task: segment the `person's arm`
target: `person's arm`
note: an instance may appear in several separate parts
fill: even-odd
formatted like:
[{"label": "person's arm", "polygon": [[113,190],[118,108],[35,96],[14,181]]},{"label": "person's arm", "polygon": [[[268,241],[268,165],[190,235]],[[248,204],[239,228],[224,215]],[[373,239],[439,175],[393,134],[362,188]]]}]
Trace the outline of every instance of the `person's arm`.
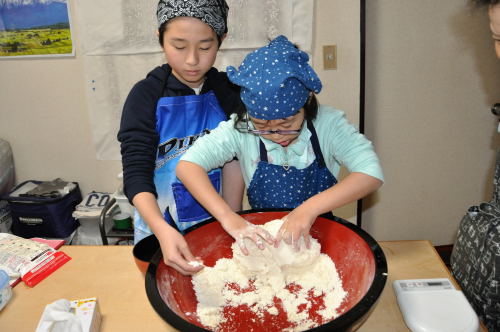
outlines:
[{"label": "person's arm", "polygon": [[189,161],[181,160],[178,164],[176,170],[177,176],[185,186],[201,205],[205,207],[213,217],[219,221],[224,229],[235,239],[244,254],[248,253],[243,241],[246,237],[255,242],[260,249],[264,248],[261,238],[270,244],[274,244],[274,240],[268,232],[261,228],[251,224],[233,211],[232,209],[217,192],[211,183],[205,170],[199,165]]},{"label": "person's arm", "polygon": [[195,268],[187,263],[194,259],[181,235],[165,221],[156,200],[156,190],[153,179],[158,139],[158,134],[156,130],[156,118],[155,113],[157,101],[163,88],[164,84],[155,80],[146,79],[136,84],[129,94],[123,108],[119,132],[117,137],[121,144],[121,150],[123,170],[124,191],[129,200],[137,209],[155,235],[159,240],[163,255],[164,262],[184,274],[191,274],[198,271],[200,267]]},{"label": "person's arm", "polygon": [[188,247],[187,243],[182,235],[165,221],[157,203],[155,196],[151,193],[147,192],[142,192],[135,195],[133,199],[134,205],[158,239],[160,244],[165,264],[170,266],[185,275],[190,275],[202,269],[202,266],[195,267],[189,264],[189,262],[200,260],[193,256]]},{"label": "person's arm", "polygon": [[312,225],[318,216],[355,201],[362,198],[378,189],[383,183],[381,180],[366,174],[354,172],[349,175],[335,185],[324,191],[311,197],[304,202],[288,214],[284,219],[285,220],[276,237],[276,246],[282,238],[288,244],[293,244],[298,250],[298,242],[300,237],[304,237],[306,247],[309,248],[310,244],[309,231]]},{"label": "person's arm", "polygon": [[181,160],[189,161],[195,164],[202,166],[206,172],[216,168],[222,167],[222,196],[232,209],[233,211],[237,211],[241,210],[244,190],[244,182],[242,173],[239,162],[235,157],[237,155],[239,147],[237,143],[240,140],[235,136],[234,119],[222,122],[207,135],[200,137],[186,152],[181,158]]},{"label": "person's arm", "polygon": [[277,245],[282,238],[287,243],[292,243],[297,246],[300,237],[304,237],[307,246],[309,246],[309,230],[318,215],[328,212],[361,198],[376,190],[383,184],[384,178],[378,157],[375,152],[372,143],[351,124],[346,120],[345,113],[326,106],[321,105],[314,123],[322,151],[327,165],[332,174],[336,175],[341,164],[347,168],[350,174],[341,181],[323,192],[311,197],[290,213],[279,232],[276,241]]},{"label": "person's arm", "polygon": [[123,171],[124,192],[132,205],[134,196],[138,193],[145,192],[149,192],[156,196],[156,190],[153,179],[156,155],[159,137],[156,128],[156,104],[161,91],[162,86],[155,83],[148,79],[139,82],[133,87],[126,99],[121,116],[120,128],[116,138],[121,144],[121,156]]},{"label": "person's arm", "polygon": [[226,201],[233,211],[240,211],[242,208],[242,204],[245,185],[240,167],[240,164],[238,160],[234,160],[230,162],[225,164],[222,169],[222,198]]}]

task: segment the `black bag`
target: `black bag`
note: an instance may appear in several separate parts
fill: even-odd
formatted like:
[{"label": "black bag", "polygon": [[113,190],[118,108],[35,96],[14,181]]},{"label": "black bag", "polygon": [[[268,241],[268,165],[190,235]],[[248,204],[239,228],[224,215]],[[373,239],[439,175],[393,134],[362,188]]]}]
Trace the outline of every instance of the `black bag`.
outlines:
[{"label": "black bag", "polygon": [[72,182],[76,185],[70,192],[63,196],[59,197],[28,197],[10,196],[17,190],[30,182],[37,184],[43,183],[40,181],[26,181],[17,186],[7,195],[1,198],[8,201],[11,209],[12,225],[11,230],[14,235],[20,236],[26,238],[36,237],[51,238],[66,238],[79,226],[79,222],[71,216],[75,208],[82,200],[81,192],[77,182]]},{"label": "black bag", "polygon": [[500,150],[498,151],[494,182],[494,194],[491,202],[470,207],[460,223],[457,239],[450,259],[451,271],[465,295],[478,315],[484,323],[490,332],[500,332],[500,201]]}]

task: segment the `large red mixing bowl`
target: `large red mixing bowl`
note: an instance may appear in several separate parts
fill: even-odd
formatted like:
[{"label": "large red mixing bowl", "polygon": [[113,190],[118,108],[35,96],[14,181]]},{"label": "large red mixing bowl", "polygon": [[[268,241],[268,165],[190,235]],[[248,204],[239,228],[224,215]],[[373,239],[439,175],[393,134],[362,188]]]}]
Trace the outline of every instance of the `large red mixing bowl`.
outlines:
[{"label": "large red mixing bowl", "polygon": [[[384,254],[378,244],[370,235],[354,224],[333,216],[331,217],[318,217],[311,229],[311,235],[321,243],[321,252],[329,255],[335,264],[347,294],[339,309],[341,314],[336,318],[313,329],[310,331],[355,331],[366,319],[376,303],[385,285],[387,277],[387,266]],[[151,260],[146,276],[146,290],[150,302],[159,315],[172,326],[182,331],[207,331],[196,317],[197,300],[191,282],[191,277],[182,275],[172,268],[164,264],[160,249]],[[186,234],[185,238],[193,254],[202,258],[206,266],[214,266],[218,258],[232,258],[231,245],[234,240],[223,230],[219,222],[211,220],[198,225]],[[265,314],[262,320],[248,309],[237,307],[223,311],[228,320],[223,326],[223,331],[280,331],[291,326],[283,312],[275,316]],[[285,210],[249,210],[241,213],[242,217],[254,224],[262,224],[282,217],[289,212]]]}]

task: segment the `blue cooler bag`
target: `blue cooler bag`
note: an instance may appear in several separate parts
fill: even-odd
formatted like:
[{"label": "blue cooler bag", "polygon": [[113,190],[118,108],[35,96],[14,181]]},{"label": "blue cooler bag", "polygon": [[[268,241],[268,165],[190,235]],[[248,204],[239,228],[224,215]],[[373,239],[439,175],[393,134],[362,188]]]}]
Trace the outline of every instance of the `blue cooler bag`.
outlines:
[{"label": "blue cooler bag", "polygon": [[8,201],[10,206],[11,211],[12,223],[11,230],[13,234],[25,238],[39,237],[48,238],[65,238],[71,235],[74,230],[79,226],[79,222],[71,216],[76,207],[82,200],[81,192],[77,182],[73,182],[76,186],[63,196],[57,197],[37,197],[31,196],[27,197],[17,196],[11,196],[14,192],[28,183],[40,184],[42,181],[26,181],[17,186],[7,195],[1,198]]}]

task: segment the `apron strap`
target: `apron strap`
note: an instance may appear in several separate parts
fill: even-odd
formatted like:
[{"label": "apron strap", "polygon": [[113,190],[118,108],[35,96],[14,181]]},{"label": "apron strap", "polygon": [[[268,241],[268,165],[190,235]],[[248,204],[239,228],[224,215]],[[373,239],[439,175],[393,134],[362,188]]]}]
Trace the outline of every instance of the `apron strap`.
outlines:
[{"label": "apron strap", "polygon": [[267,151],[263,142],[262,139],[259,138],[260,157],[260,160],[266,162],[267,164],[268,160]]},{"label": "apron strap", "polygon": [[[320,168],[322,168],[326,167],[326,165],[319,143],[318,137],[314,127],[311,120],[310,122],[308,119],[307,123],[307,127],[311,133],[311,138],[310,138],[313,149],[314,152]],[[259,139],[260,159],[261,161],[268,162],[267,151],[263,142],[262,139]]]},{"label": "apron strap", "polygon": [[312,123],[313,122],[308,120],[307,122],[307,126],[309,130],[312,134],[310,139],[313,147],[314,152],[320,168],[324,168],[326,165],[320,146],[317,134],[313,125]]}]

